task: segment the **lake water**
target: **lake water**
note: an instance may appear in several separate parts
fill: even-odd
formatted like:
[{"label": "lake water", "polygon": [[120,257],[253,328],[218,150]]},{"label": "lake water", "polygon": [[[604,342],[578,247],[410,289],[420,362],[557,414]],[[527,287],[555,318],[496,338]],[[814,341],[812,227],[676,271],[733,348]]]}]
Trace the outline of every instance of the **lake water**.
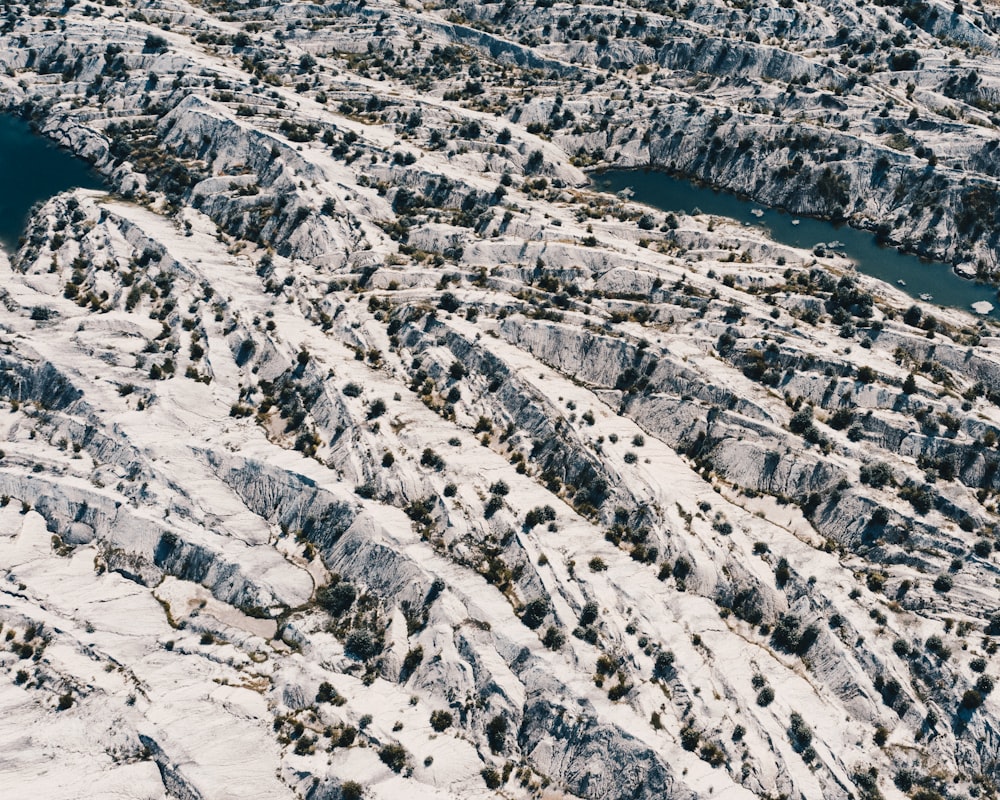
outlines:
[{"label": "lake water", "polygon": [[73,188],[104,188],[100,176],[83,160],[32,131],[26,122],[10,114],[0,114],[0,244],[9,253],[16,250],[19,237],[24,233],[30,209],[36,202],[44,201],[61,192]]},{"label": "lake water", "polygon": [[632,189],[632,199],[665,211],[692,213],[696,208],[703,212],[723,216],[766,229],[774,240],[787,245],[812,249],[817,243],[836,243],[830,249],[844,253],[856,262],[859,271],[897,286],[915,298],[930,295],[932,303],[970,310],[973,303],[986,301],[995,307],[988,316],[1000,320],[1000,301],[994,288],[981,283],[961,278],[946,264],[926,261],[879,245],[872,233],[821,220],[795,217],[785,212],[767,208],[729,193],[698,186],[688,181],[649,170],[614,170],[593,175],[594,188],[611,193]]}]

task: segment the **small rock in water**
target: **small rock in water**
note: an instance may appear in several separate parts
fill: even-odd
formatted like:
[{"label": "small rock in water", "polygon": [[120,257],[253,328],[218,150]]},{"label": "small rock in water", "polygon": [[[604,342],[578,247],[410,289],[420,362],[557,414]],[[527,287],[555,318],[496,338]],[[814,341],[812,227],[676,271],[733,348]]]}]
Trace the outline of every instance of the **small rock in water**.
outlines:
[{"label": "small rock in water", "polygon": [[978,301],[971,304],[972,309],[978,314],[985,315],[990,313],[994,307],[989,301]]}]

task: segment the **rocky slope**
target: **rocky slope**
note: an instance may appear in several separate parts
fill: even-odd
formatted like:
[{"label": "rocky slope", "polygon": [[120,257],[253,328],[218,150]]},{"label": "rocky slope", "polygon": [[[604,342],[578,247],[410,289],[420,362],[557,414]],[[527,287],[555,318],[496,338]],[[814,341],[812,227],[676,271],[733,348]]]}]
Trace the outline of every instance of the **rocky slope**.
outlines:
[{"label": "rocky slope", "polygon": [[[16,253],[1,255],[0,456],[0,780],[25,797],[579,797],[992,797],[998,777],[996,676],[1000,366],[994,322],[922,304],[855,272],[846,260],[783,247],[721,218],[664,214],[588,190],[582,166],[655,162],[802,212],[840,214],[954,259],[995,267],[991,157],[994,15],[985,7],[766,4],[627,7],[623,5],[173,3],[5,4],[0,49],[4,102],[101,170],[111,191],[64,193],[37,210]],[[875,97],[887,114],[866,118]]]}]

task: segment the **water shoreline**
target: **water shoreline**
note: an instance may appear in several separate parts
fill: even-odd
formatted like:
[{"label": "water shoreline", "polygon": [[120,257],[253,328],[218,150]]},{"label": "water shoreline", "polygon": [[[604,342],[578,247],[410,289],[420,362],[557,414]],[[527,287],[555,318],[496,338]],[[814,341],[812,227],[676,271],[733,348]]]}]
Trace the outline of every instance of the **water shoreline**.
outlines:
[{"label": "water shoreline", "polygon": [[1000,319],[996,286],[964,273],[955,264],[931,259],[919,253],[910,252],[880,237],[870,229],[853,225],[845,218],[826,218],[809,215],[795,215],[783,208],[767,206],[739,193],[729,191],[670,171],[646,167],[615,169],[604,168],[587,172],[592,188],[598,191],[615,193],[631,188],[631,200],[651,206],[663,212],[688,213],[693,209],[734,219],[747,225],[764,228],[778,243],[808,249],[842,239],[837,250],[843,250],[864,274],[897,286],[917,300],[958,308],[983,316],[983,303],[990,303],[989,318]]},{"label": "water shoreline", "polygon": [[0,198],[0,242],[8,256],[13,256],[20,247],[33,207],[64,191],[80,188],[104,191],[108,189],[105,179],[94,168],[90,162],[36,130],[32,120],[10,110],[0,112],[0,185],[4,186]]}]

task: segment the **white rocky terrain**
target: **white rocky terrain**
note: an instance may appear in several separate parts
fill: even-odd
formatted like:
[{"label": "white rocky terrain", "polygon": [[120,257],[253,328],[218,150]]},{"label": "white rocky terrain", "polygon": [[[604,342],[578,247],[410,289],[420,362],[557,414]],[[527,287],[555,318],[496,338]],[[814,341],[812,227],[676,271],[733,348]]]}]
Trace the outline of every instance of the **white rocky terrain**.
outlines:
[{"label": "white rocky terrain", "polygon": [[994,321],[930,306],[857,273],[847,259],[779,246],[754,229],[715,217],[667,214],[590,190],[584,167],[656,164],[800,213],[848,218],[892,241],[990,276],[996,271],[1000,20],[991,4],[777,2],[537,3],[283,2],[184,0],[46,2],[0,3],[0,100],[99,169],[109,191],[69,191],[37,209],[17,251],[0,256],[0,795],[22,798],[696,798],[993,798],[1000,773],[998,542],[1000,343]]}]

